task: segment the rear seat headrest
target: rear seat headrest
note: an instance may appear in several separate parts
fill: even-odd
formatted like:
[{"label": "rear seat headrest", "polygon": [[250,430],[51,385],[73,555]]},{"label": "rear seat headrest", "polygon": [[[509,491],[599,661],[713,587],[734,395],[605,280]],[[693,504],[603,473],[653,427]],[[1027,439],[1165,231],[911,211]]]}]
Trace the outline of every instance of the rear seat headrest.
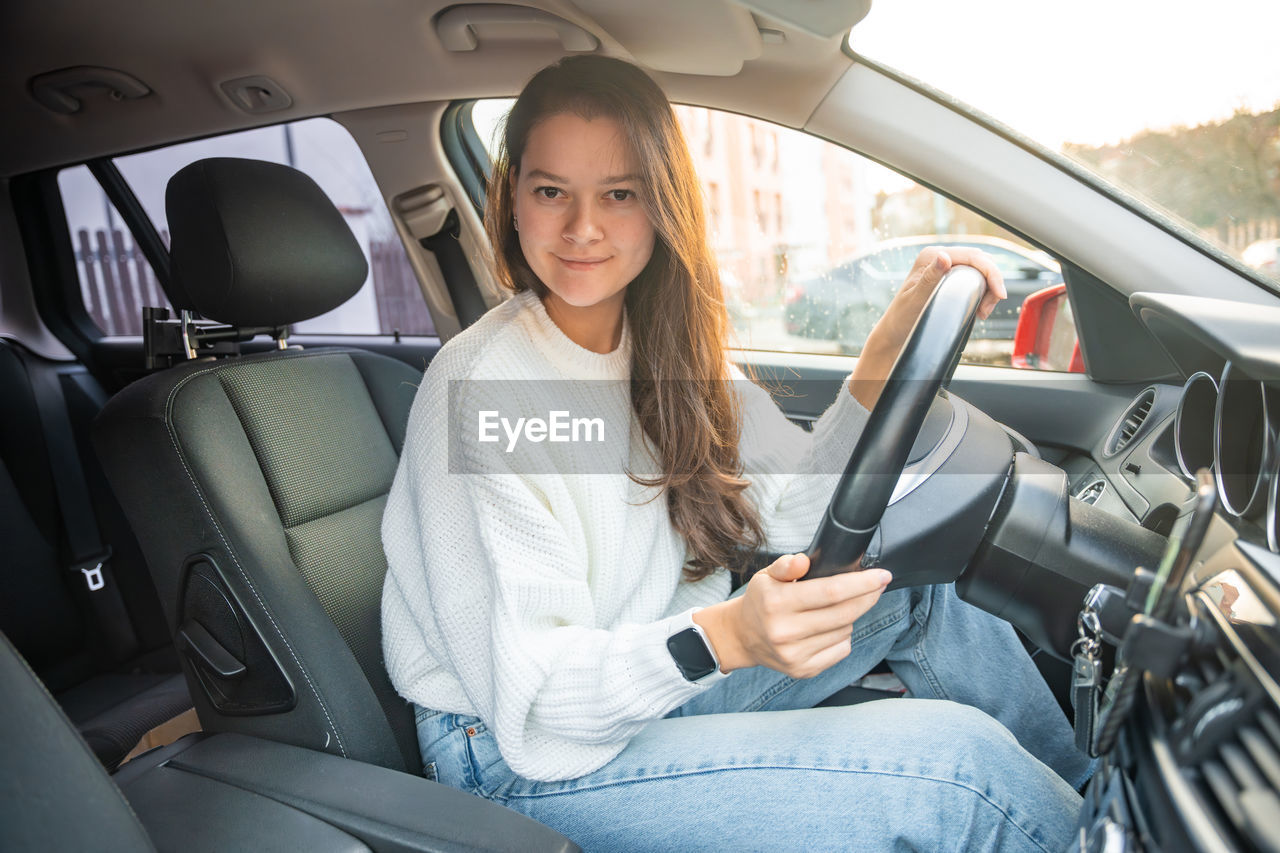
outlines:
[{"label": "rear seat headrest", "polygon": [[175,309],[193,310],[209,319],[236,326],[282,326],[315,317],[344,303],[359,291],[369,271],[365,256],[341,214],[310,177],[290,167],[266,162],[232,158],[211,158],[192,163],[172,176],[166,190],[166,206],[171,238],[171,266],[170,301]]}]

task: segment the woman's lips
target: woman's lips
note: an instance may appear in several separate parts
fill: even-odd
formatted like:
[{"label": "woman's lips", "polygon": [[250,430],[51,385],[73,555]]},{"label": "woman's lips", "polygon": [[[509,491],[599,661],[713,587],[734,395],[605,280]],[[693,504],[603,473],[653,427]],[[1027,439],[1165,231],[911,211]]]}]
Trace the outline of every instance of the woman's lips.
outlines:
[{"label": "woman's lips", "polygon": [[583,271],[587,271],[595,269],[601,264],[609,260],[609,257],[582,258],[568,258],[561,256],[556,256],[558,260],[571,270]]}]

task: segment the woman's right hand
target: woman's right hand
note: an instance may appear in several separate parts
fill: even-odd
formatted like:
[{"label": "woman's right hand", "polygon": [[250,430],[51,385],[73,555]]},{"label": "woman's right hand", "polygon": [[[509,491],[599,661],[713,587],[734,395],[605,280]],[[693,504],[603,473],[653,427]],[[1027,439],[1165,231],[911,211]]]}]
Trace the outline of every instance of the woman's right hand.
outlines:
[{"label": "woman's right hand", "polygon": [[805,554],[784,555],[751,578],[743,595],[695,612],[693,618],[708,635],[724,672],[752,666],[765,666],[797,679],[812,678],[849,655],[853,623],[874,605],[893,576],[881,569],[850,572],[793,584],[809,570],[809,559]]}]

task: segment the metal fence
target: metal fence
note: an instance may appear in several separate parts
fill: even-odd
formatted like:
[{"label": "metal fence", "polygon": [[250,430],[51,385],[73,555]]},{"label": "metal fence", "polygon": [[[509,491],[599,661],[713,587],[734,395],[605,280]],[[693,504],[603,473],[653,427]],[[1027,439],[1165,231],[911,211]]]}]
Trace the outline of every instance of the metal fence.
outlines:
[{"label": "metal fence", "polygon": [[[141,335],[141,310],[143,306],[171,308],[148,262],[128,231],[80,228],[75,233],[75,254],[84,304],[91,317],[107,335]],[[434,328],[417,280],[401,243],[395,238],[370,241],[370,263],[377,313],[377,328],[367,329],[372,334],[434,335]],[[161,236],[168,244],[168,233]]]},{"label": "metal fence", "polygon": [[426,306],[419,282],[407,258],[403,244],[396,238],[370,241],[370,261],[380,332],[384,334],[400,333],[406,335],[435,335],[434,325]]},{"label": "metal fence", "polygon": [[1211,239],[1216,236],[1234,255],[1239,256],[1245,248],[1256,241],[1280,238],[1280,219],[1259,220],[1233,221],[1219,228],[1210,230]]},{"label": "metal fence", "polygon": [[129,234],[118,229],[96,229],[91,238],[89,230],[81,228],[76,233],[76,258],[84,304],[92,319],[107,335],[141,335],[141,310],[142,306],[171,307],[156,279],[149,263]]}]

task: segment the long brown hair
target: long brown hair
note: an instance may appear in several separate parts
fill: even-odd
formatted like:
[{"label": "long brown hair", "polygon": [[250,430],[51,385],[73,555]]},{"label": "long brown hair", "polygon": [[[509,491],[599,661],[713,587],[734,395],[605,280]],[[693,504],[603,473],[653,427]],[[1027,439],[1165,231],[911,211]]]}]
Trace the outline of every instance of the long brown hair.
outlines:
[{"label": "long brown hair", "polygon": [[701,190],[687,145],[666,95],[647,74],[627,62],[600,56],[573,56],[540,71],[528,82],[508,115],[489,185],[485,227],[492,245],[498,280],[516,292],[532,290],[542,298],[548,291],[525,260],[514,226],[514,183],[530,132],[540,121],[564,112],[587,118],[607,117],[619,123],[641,169],[642,200],[656,233],[654,253],[643,271],[627,287],[625,301],[632,342],[631,399],[639,423],[656,449],[662,475],[650,480],[627,473],[638,484],[663,487],[672,526],[682,535],[693,556],[683,569],[690,580],[702,579],[721,566],[740,568],[743,550],[761,547],[764,537],[758,511],[746,498],[738,445],[742,416],[727,371],[726,345],[729,325],[717,267],[707,241]]}]

